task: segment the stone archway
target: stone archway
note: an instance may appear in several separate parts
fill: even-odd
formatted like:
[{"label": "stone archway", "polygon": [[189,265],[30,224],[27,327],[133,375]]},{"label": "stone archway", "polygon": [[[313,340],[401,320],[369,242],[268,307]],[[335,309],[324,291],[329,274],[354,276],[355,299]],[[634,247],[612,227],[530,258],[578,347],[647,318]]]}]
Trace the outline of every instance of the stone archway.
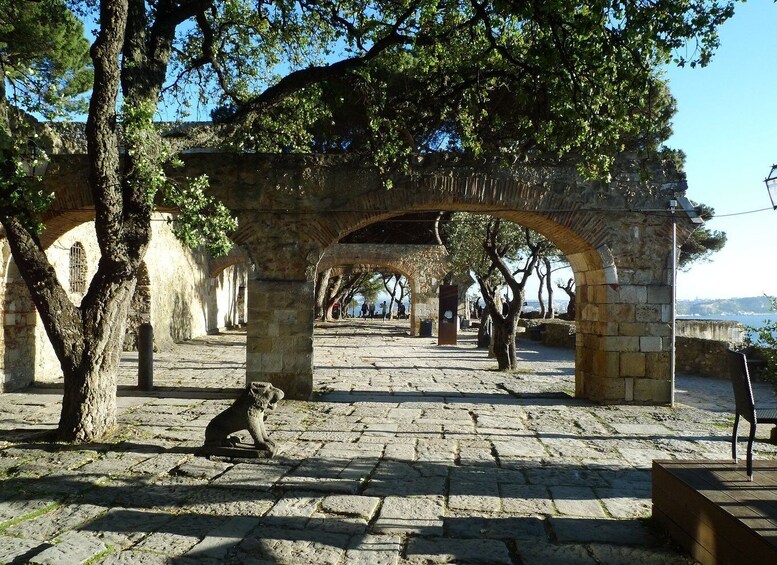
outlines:
[{"label": "stone archway", "polygon": [[411,302],[410,317],[411,335],[418,335],[421,319],[431,319],[435,324],[438,316],[438,289],[442,278],[447,272],[446,256],[447,252],[443,246],[433,245],[391,245],[369,244],[335,244],[325,250],[318,264],[318,270],[322,271],[331,267],[347,265],[365,272],[376,271],[386,268],[404,275],[411,284]]},{"label": "stone archway", "polygon": [[[3,376],[0,392],[7,392],[24,388],[32,384],[35,375],[36,355],[36,311],[25,284],[8,250],[3,257],[2,297],[3,301],[2,322],[2,370]],[[4,251],[8,247],[4,242]]]},{"label": "stone archway", "polygon": [[[679,177],[671,163],[654,163],[649,171],[628,155],[618,160],[609,181],[590,181],[579,177],[574,163],[505,166],[497,162],[473,161],[448,156],[420,157],[408,173],[396,177],[389,191],[374,167],[350,157],[322,155],[248,155],[201,152],[188,159],[185,167],[170,172],[185,178],[207,173],[211,181],[211,191],[239,216],[240,227],[234,238],[247,249],[255,269],[248,286],[247,380],[269,381],[285,390],[287,398],[308,398],[312,389],[312,340],[315,273],[324,251],[347,234],[369,224],[401,214],[423,211],[471,211],[495,215],[531,228],[554,242],[568,257],[577,283],[577,332],[576,395],[605,403],[631,402],[663,404],[671,400],[670,317],[672,304],[671,247],[672,220],[662,188]],[[78,157],[58,159],[50,169],[57,173],[46,179],[48,187],[66,194],[81,190],[82,194],[62,199],[64,203],[89,200],[79,181],[85,170]],[[679,242],[693,229],[689,216],[681,214],[676,218]]]},{"label": "stone archway", "polygon": [[[236,238],[248,248],[257,270],[248,290],[252,319],[263,320],[248,330],[247,380],[268,380],[284,388],[294,398],[307,398],[312,386],[312,316],[313,276],[325,249],[346,234],[399,213],[435,210],[486,212],[526,226],[551,239],[568,257],[578,286],[576,395],[600,402],[669,403],[671,398],[670,336],[671,282],[671,223],[660,188],[676,173],[656,168],[650,181],[645,179],[636,162],[620,161],[610,182],[592,182],[579,178],[573,166],[503,167],[486,163],[474,165],[455,161],[427,160],[387,191],[372,168],[344,160],[318,156],[296,156],[290,159],[257,157],[253,168],[241,160],[240,193],[227,182],[228,173],[217,175],[225,183],[213,187],[241,217],[241,228]],[[686,216],[678,219],[680,238],[690,233],[691,221]],[[198,167],[207,164],[198,158]]]}]

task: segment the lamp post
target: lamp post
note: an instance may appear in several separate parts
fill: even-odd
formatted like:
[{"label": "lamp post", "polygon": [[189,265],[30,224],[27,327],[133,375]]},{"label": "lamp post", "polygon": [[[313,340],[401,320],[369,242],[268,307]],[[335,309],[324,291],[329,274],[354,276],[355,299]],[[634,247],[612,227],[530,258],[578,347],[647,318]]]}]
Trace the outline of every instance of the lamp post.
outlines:
[{"label": "lamp post", "polygon": [[671,388],[670,405],[675,406],[676,351],[676,310],[677,282],[678,249],[677,242],[677,210],[680,205],[678,201],[678,195],[683,196],[687,189],[687,182],[683,177],[664,186],[664,191],[669,194],[668,210],[670,214],[672,226],[671,249],[671,278],[672,296],[670,314],[671,331],[670,358],[670,372]]},{"label": "lamp post", "polygon": [[777,209],[777,165],[772,165],[771,170],[768,176],[764,181],[771,201],[773,206],[773,209]]}]

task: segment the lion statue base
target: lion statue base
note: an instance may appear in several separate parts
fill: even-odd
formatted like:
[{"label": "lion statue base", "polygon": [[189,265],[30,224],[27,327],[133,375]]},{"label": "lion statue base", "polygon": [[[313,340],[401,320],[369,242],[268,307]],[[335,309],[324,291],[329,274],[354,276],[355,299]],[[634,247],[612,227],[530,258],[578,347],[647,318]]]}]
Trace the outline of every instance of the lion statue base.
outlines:
[{"label": "lion statue base", "polygon": [[[267,382],[251,382],[230,407],[213,418],[206,428],[204,446],[198,450],[198,455],[222,458],[242,458],[251,459],[272,457],[276,451],[276,445],[268,436],[264,423],[267,411],[274,410],[277,404],[284,396],[284,392]],[[253,444],[241,443],[238,437],[230,435],[246,429],[253,440]]]}]

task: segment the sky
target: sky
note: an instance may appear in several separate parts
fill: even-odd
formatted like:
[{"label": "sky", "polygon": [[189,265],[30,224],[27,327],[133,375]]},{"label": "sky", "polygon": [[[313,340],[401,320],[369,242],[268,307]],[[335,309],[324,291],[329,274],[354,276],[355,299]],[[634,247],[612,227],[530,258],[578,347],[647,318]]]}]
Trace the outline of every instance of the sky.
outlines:
[{"label": "sky", "polygon": [[[777,294],[777,210],[773,210],[763,181],[777,160],[777,76],[774,71],[777,58],[777,5],[771,0],[753,0],[737,6],[735,14],[720,30],[721,44],[711,63],[705,68],[667,69],[670,89],[677,100],[678,111],[673,121],[674,133],[666,145],[685,151],[689,199],[713,206],[717,217],[708,222],[707,227],[727,232],[727,245],[712,257],[710,263],[694,265],[689,271],[678,273],[677,299],[746,297]],[[766,208],[758,213],[741,213]]]}]

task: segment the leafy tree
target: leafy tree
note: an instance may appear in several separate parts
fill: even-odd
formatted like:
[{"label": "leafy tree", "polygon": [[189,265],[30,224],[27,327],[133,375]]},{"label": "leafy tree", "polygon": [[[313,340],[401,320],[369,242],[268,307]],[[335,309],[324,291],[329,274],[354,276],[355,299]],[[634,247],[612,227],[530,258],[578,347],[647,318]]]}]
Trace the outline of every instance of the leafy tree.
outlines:
[{"label": "leafy tree", "polygon": [[[724,247],[727,240],[727,236],[725,232],[709,229],[703,225],[695,230],[687,240],[680,245],[680,250],[678,258],[678,268],[685,270],[689,269],[693,264],[701,262],[707,262],[710,256]],[[696,205],[697,212],[703,220],[708,221],[714,217],[714,208],[704,204]]]},{"label": "leafy tree", "polygon": [[[204,178],[179,188],[166,180],[161,165],[171,155],[151,125],[158,103],[177,100],[183,113],[192,100],[220,102],[222,117],[237,125],[230,143],[242,150],[287,151],[315,147],[361,147],[384,171],[417,150],[452,149],[476,153],[488,151],[520,159],[581,155],[580,165],[590,174],[606,174],[606,167],[629,139],[650,128],[650,90],[657,80],[656,70],[690,41],[698,47],[689,59],[673,56],[679,64],[706,64],[717,43],[716,27],[733,13],[731,3],[711,0],[688,3],[673,0],[581,2],[569,0],[533,3],[439,2],[435,0],[342,0],[270,0],[260,3],[236,0],[68,0],[81,17],[97,22],[90,54],[94,71],[86,130],[90,185],[95,205],[95,227],[101,255],[97,271],[80,306],[73,305],[62,288],[37,239],[41,211],[49,200],[37,185],[21,178],[8,119],[4,117],[0,218],[15,259],[63,368],[65,389],[58,433],[60,439],[86,441],[105,435],[115,424],[115,384],[123,327],[138,268],[148,246],[155,199],[159,193],[198,213],[185,215],[180,224],[182,237],[220,247],[232,223],[223,209],[206,197]],[[8,116],[11,104],[28,107],[35,102],[22,96],[11,102],[4,95],[1,115]],[[326,130],[322,126],[346,112],[349,128]],[[24,61],[42,61],[47,56],[43,50],[26,50]],[[3,67],[3,81],[21,80],[10,71],[23,69],[21,64]],[[4,1],[0,5],[7,11],[36,3]],[[119,156],[119,122],[123,129],[126,156]],[[47,86],[60,84],[61,72],[45,79]],[[349,96],[332,100],[336,85]],[[40,0],[42,6],[63,6],[62,1]],[[6,28],[17,20],[9,15]]]},{"label": "leafy tree", "polygon": [[[458,272],[470,272],[478,284],[493,325],[492,347],[500,370],[516,369],[517,364],[515,344],[517,323],[525,300],[525,286],[541,258],[555,249],[549,241],[528,229],[493,217],[458,212],[445,227],[445,243],[453,269]],[[501,296],[501,292],[507,286],[511,295]]]},{"label": "leafy tree", "polygon": [[364,302],[369,302],[374,304],[378,297],[383,287],[382,276],[378,273],[371,273],[361,280],[357,294],[362,296]]}]

